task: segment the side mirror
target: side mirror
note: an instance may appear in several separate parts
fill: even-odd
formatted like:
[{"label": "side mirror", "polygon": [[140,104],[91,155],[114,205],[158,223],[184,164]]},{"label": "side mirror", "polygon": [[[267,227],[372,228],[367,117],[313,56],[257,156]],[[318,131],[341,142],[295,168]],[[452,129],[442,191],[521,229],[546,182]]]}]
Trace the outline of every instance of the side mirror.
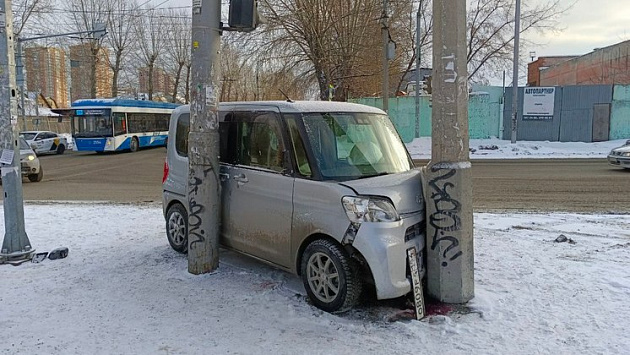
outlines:
[{"label": "side mirror", "polygon": [[627,140],[625,144],[626,145],[630,145],[630,140]]}]

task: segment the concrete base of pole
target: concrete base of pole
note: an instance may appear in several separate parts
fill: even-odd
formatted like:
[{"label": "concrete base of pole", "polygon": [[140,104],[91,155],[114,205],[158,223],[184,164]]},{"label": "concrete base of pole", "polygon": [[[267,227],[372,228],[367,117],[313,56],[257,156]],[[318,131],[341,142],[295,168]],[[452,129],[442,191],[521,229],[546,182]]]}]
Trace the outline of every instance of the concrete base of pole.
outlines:
[{"label": "concrete base of pole", "polygon": [[429,296],[446,303],[465,303],[474,297],[474,272],[472,187],[471,166],[469,161],[453,162],[430,163],[425,169],[425,185],[427,212],[427,288]]}]

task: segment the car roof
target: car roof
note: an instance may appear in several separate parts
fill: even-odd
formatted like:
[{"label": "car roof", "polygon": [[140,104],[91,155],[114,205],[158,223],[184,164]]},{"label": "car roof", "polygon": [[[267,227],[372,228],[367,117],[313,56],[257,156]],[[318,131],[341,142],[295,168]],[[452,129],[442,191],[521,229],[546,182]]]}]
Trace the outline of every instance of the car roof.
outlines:
[{"label": "car roof", "polygon": [[[332,101],[242,101],[237,101],[235,102],[221,102],[219,105],[219,110],[233,110],[241,108],[246,109],[261,109],[265,107],[272,107],[277,108],[283,113],[298,113],[321,112],[348,112],[386,114],[381,109],[365,105],[353,103]],[[185,105],[177,108],[173,114],[178,114],[190,112],[190,105]]]},{"label": "car roof", "polygon": [[26,133],[32,133],[36,134],[41,133],[54,133],[56,132],[48,131],[24,131],[20,132],[21,134]]}]

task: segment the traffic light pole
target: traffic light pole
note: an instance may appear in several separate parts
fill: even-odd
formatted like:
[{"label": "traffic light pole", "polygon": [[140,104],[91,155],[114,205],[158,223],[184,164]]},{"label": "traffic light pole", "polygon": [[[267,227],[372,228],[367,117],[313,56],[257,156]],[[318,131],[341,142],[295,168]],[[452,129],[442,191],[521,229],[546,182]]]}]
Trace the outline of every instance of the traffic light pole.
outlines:
[{"label": "traffic light pole", "polygon": [[194,0],[192,11],[192,41],[190,126],[188,156],[189,160],[188,191],[188,271],[193,274],[211,273],[219,267],[219,260],[220,186],[219,175],[219,136],[218,103],[220,72],[219,58],[221,29],[221,0]]},{"label": "traffic light pole", "polygon": [[0,5],[0,63],[0,154],[1,177],[4,193],[3,207],[5,227],[5,233],[2,246],[0,250],[0,264],[10,262],[21,262],[31,259],[35,250],[31,247],[28,237],[25,231],[20,156],[17,115],[17,94],[14,51],[13,24],[11,0],[1,0]]}]

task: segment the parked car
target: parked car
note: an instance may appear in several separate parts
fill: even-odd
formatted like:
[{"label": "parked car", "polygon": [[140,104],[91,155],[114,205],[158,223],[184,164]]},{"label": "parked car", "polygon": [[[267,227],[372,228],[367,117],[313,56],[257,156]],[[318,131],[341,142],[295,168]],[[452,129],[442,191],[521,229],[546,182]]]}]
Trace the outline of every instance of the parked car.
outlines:
[{"label": "parked car", "polygon": [[[418,277],[424,277],[425,211],[420,169],[416,169],[391,120],[382,110],[364,105],[336,102],[277,102],[228,102],[220,104],[219,109],[221,209],[220,243],[224,246],[301,276],[308,296],[314,305],[328,312],[346,311],[355,305],[366,283],[373,285],[378,299],[391,299],[407,295],[412,291],[411,274],[406,255],[409,249],[417,250]],[[190,123],[190,107],[182,106],[174,111],[171,118],[163,181],[163,210],[166,222],[166,236],[173,249],[184,254],[188,247],[188,216],[201,210],[188,210],[188,138]]]},{"label": "parked car", "polygon": [[25,131],[20,133],[20,134],[34,150],[36,154],[52,153],[63,154],[68,146],[68,143],[66,138],[54,132],[48,131]]},{"label": "parked car", "polygon": [[608,160],[609,164],[627,169],[630,169],[630,140],[627,140],[624,145],[613,149],[611,151],[608,155]]}]

